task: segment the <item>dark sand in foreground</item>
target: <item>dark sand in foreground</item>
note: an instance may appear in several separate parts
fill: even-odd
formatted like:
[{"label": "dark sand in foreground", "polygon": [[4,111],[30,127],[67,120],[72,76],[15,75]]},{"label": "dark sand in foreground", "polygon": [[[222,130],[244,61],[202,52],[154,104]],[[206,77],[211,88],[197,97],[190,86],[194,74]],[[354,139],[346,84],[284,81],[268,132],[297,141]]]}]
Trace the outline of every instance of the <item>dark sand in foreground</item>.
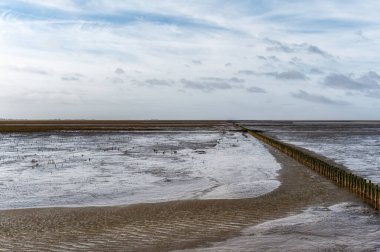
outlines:
[{"label": "dark sand in foreground", "polygon": [[210,242],[221,241],[239,234],[241,229],[269,220],[280,218],[299,212],[309,206],[314,205],[329,205],[349,201],[358,201],[348,192],[339,188],[281,153],[268,147],[277,160],[282,164],[283,168],[280,172],[279,179],[282,183],[278,189],[266,195],[251,199],[225,200],[195,200],[125,206],[101,207],[29,209],[0,211],[0,248],[6,251],[111,251],[162,251],[207,246]]}]

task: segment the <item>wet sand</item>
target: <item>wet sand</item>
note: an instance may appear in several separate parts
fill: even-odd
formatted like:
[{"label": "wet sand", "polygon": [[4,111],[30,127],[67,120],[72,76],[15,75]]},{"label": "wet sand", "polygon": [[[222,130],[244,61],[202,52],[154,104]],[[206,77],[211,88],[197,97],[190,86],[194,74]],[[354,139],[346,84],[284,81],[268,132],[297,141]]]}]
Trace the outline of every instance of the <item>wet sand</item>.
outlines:
[{"label": "wet sand", "polygon": [[265,221],[277,219],[301,212],[307,207],[315,205],[330,205],[350,201],[359,202],[348,192],[339,188],[278,151],[268,147],[271,152],[282,165],[279,178],[282,184],[278,189],[266,195],[251,199],[225,200],[195,200],[125,206],[73,208],[56,208],[12,210],[0,211],[0,250],[9,251],[148,251],[164,251],[207,246],[213,242],[220,241],[239,235],[242,229]]}]

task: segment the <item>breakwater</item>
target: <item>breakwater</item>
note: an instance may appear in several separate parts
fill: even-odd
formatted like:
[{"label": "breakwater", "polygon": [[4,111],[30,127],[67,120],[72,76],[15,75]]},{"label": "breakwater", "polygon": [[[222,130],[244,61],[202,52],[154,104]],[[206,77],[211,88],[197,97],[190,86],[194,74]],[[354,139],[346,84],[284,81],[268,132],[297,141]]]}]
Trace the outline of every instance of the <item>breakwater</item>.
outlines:
[{"label": "breakwater", "polygon": [[240,125],[236,125],[246,132],[247,132],[259,140],[271,146],[280,151],[321,175],[332,181],[337,185],[341,187],[346,188],[359,197],[366,203],[375,209],[380,211],[380,191],[379,186],[366,179],[356,175],[347,170],[330,163],[315,156],[299,148],[290,144],[284,143],[274,138],[268,136],[259,131],[251,130]]}]

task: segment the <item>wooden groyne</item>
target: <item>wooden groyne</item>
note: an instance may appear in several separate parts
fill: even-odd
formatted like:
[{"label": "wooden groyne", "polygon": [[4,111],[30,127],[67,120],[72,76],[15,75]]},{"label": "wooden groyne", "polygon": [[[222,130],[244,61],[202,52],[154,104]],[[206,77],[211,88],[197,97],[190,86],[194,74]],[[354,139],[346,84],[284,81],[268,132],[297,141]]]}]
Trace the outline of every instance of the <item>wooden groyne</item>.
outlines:
[{"label": "wooden groyne", "polygon": [[268,136],[258,131],[248,129],[242,126],[238,125],[243,131],[247,132],[259,140],[275,148],[304,165],[323,176],[332,181],[338,186],[349,189],[353,193],[360,197],[365,202],[377,210],[380,210],[380,190],[378,185],[376,185],[369,180],[365,179],[337,166],[333,165],[289,144],[284,143],[278,140]]}]

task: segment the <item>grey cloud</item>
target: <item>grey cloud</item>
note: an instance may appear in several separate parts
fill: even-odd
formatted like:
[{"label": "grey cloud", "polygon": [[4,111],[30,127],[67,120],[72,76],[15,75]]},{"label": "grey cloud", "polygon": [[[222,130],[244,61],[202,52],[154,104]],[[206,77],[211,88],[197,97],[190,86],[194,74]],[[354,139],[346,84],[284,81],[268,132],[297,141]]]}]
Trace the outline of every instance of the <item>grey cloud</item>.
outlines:
[{"label": "grey cloud", "polygon": [[296,51],[295,48],[293,48],[290,46],[284,43],[277,41],[269,39],[265,39],[266,42],[272,45],[273,46],[267,47],[267,51],[282,52],[288,53],[292,53]]},{"label": "grey cloud", "polygon": [[292,64],[296,65],[303,62],[302,61],[301,59],[297,57],[293,57],[290,61],[289,63]]},{"label": "grey cloud", "polygon": [[211,77],[205,77],[201,78],[201,80],[210,81],[219,82],[223,82],[240,83],[244,83],[245,81],[244,79],[236,78],[237,77],[227,78]]},{"label": "grey cloud", "polygon": [[228,62],[228,63],[225,64],[225,67],[231,67],[232,65],[232,64]]},{"label": "grey cloud", "polygon": [[[367,97],[371,98],[380,99],[380,90],[368,90],[364,92],[364,95]],[[352,96],[363,95],[363,92],[361,91],[347,91],[344,93],[348,96]]]},{"label": "grey cloud", "polygon": [[232,85],[226,82],[214,81],[204,81],[206,80],[194,81],[185,79],[181,79],[181,83],[184,84],[184,88],[191,89],[195,89],[200,90],[205,92],[209,92],[217,90],[223,90],[232,89],[233,87]]},{"label": "grey cloud", "polygon": [[305,44],[307,51],[311,53],[318,54],[322,56],[328,56],[328,54],[327,53],[316,46],[312,45],[309,45]]},{"label": "grey cloud", "polygon": [[165,86],[169,87],[174,85],[175,83],[175,81],[168,79],[148,79],[144,81],[142,81],[134,79],[133,81],[132,79],[132,83],[139,86],[145,86],[154,87],[159,86],[163,87]]},{"label": "grey cloud", "polygon": [[294,53],[295,51],[295,50],[287,46],[281,45],[282,46],[277,46],[267,47],[267,51],[272,52],[277,52]]},{"label": "grey cloud", "polygon": [[246,89],[248,92],[255,93],[265,93],[267,92],[263,89],[259,87],[253,86],[251,87],[250,87]]},{"label": "grey cloud", "polygon": [[76,81],[80,80],[83,76],[84,75],[78,74],[72,74],[70,75],[66,75],[61,78],[62,81]]},{"label": "grey cloud", "polygon": [[77,81],[81,78],[74,76],[65,76],[61,78],[63,81]]},{"label": "grey cloud", "polygon": [[125,70],[121,68],[117,68],[116,70],[115,68],[115,73],[119,75],[125,74]]},{"label": "grey cloud", "polygon": [[310,74],[319,75],[325,73],[323,71],[317,68],[311,68],[309,72]]},{"label": "grey cloud", "polygon": [[380,99],[380,91],[376,90],[377,91],[370,91],[366,93],[366,96],[372,98]]},{"label": "grey cloud", "polygon": [[195,65],[202,65],[202,61],[198,60],[194,60],[191,62]]},{"label": "grey cloud", "polygon": [[380,87],[379,83],[380,77],[376,72],[371,71],[363,75],[358,78],[356,78],[353,76],[333,73],[325,77],[324,81],[324,85],[333,88],[340,89],[359,90],[363,91],[366,90],[375,89],[379,89]]},{"label": "grey cloud", "polygon": [[268,59],[274,61],[281,61],[275,56],[269,56]]},{"label": "grey cloud", "polygon": [[23,72],[35,74],[44,75],[49,75],[49,72],[45,70],[37,68],[29,67],[9,67],[9,69],[10,69],[17,72]]},{"label": "grey cloud", "polygon": [[366,75],[370,78],[378,81],[380,80],[380,75],[373,71],[369,71]]},{"label": "grey cloud", "polygon": [[256,72],[249,70],[241,70],[237,72],[239,73],[237,74],[250,75],[256,75]]},{"label": "grey cloud", "polygon": [[172,86],[176,83],[172,80],[156,79],[149,79],[145,81],[146,84],[150,86]]},{"label": "grey cloud", "polygon": [[364,34],[362,30],[360,30],[354,33],[362,39],[360,40],[362,40],[366,41],[370,39],[366,36]]},{"label": "grey cloud", "polygon": [[300,72],[296,71],[287,71],[285,72],[273,72],[265,73],[265,75],[272,76],[276,78],[276,79],[283,80],[307,80],[308,78],[307,76]]},{"label": "grey cloud", "polygon": [[241,78],[232,77],[234,78],[226,79],[229,81],[235,83],[243,83],[246,81],[243,79],[239,79]]},{"label": "grey cloud", "polygon": [[378,82],[380,77],[376,72],[368,72],[368,73],[363,75],[359,78],[356,80],[360,83],[367,86],[368,87],[372,87],[370,88],[376,89],[380,87]]},{"label": "grey cloud", "polygon": [[276,56],[272,56],[266,57],[261,55],[257,55],[257,58],[265,61],[273,61],[277,62],[280,61]]},{"label": "grey cloud", "polygon": [[325,57],[331,57],[331,55],[326,52],[318,47],[307,43],[303,43],[299,44],[295,43],[289,44],[274,40],[269,39],[265,39],[266,42],[272,46],[267,47],[267,51],[281,52],[288,53],[292,53],[303,52],[312,54],[316,54]]},{"label": "grey cloud", "polygon": [[337,100],[333,100],[325,96],[317,94],[311,94],[303,90],[299,90],[299,92],[297,93],[292,93],[292,96],[296,98],[311,102],[316,103],[331,105],[348,105],[351,104],[345,101]]},{"label": "grey cloud", "polygon": [[237,72],[239,73],[237,74],[248,75],[254,75],[261,76],[259,75],[271,76],[277,79],[282,80],[307,80],[308,78],[306,75],[298,71],[294,71],[276,72],[272,72],[260,73],[249,70],[241,70]]}]

